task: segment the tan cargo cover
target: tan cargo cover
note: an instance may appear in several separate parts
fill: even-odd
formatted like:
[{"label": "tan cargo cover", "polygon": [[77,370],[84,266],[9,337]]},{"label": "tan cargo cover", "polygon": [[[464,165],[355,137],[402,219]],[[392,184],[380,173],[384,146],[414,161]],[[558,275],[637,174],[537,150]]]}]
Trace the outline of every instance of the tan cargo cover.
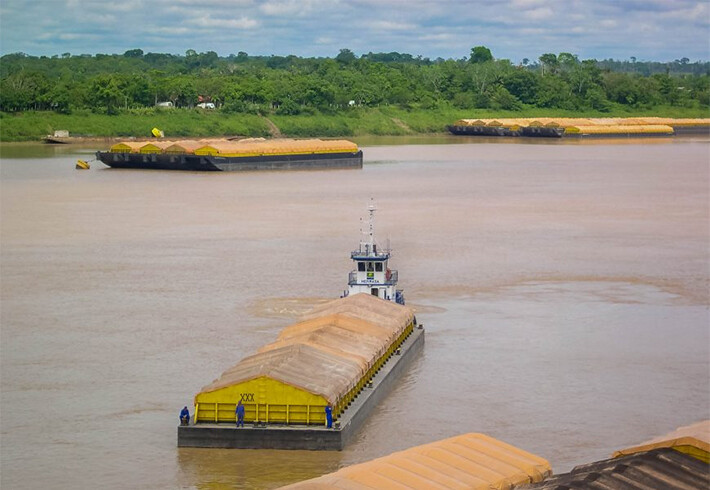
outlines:
[{"label": "tan cargo cover", "polygon": [[389,346],[386,341],[360,332],[355,332],[332,325],[323,327],[317,330],[284,339],[280,339],[261,348],[258,352],[263,352],[291,344],[306,344],[341,355],[355,359],[362,363],[363,372],[373,365],[379,357],[383,355]]},{"label": "tan cargo cover", "polygon": [[552,473],[550,464],[544,459],[483,434],[470,433],[415,447],[367,462],[345,468],[333,473],[285,487],[289,489],[313,489],[328,488],[351,489],[382,489],[399,488],[422,489],[507,489],[517,486],[541,481]]},{"label": "tan cargo cover", "polygon": [[266,345],[255,354],[245,358],[202,389],[200,393],[208,393],[261,377],[267,377],[323,397],[333,404],[355,387],[367,371],[405,330],[413,318],[413,311],[409,308],[362,293],[329,302],[315,309],[305,316],[309,319],[286,328],[276,342]]},{"label": "tan cargo cover", "polygon": [[303,344],[293,344],[276,349],[249,356],[225,372],[215,381],[202,389],[201,393],[211,392],[249,380],[265,376],[324,397],[334,405],[340,397],[354,387],[359,380],[362,369],[359,363],[351,359]]}]

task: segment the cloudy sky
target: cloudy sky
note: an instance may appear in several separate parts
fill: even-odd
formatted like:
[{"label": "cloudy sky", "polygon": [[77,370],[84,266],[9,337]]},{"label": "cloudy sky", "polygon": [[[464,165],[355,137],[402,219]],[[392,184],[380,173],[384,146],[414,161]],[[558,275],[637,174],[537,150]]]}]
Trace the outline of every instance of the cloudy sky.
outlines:
[{"label": "cloudy sky", "polygon": [[507,58],[517,62],[524,58],[537,59],[544,52],[571,52],[583,58],[604,58],[667,61],[686,57],[693,61],[710,61],[710,0],[348,0],[0,0],[0,50],[2,54],[24,52],[33,55],[119,53],[135,48],[162,53],[184,54],[186,50],[215,51],[222,56],[244,51],[252,55],[336,56],[340,48],[349,48],[357,54],[396,51],[429,57],[458,58],[468,56],[471,47],[481,45],[489,47],[496,58]]}]

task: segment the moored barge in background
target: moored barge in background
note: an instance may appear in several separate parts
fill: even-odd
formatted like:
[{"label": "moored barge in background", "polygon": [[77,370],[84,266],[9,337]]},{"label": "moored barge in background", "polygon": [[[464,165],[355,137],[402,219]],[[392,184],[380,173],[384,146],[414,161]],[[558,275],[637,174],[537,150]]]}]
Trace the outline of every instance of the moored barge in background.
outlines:
[{"label": "moored barge in background", "polygon": [[482,136],[521,136],[557,138],[564,137],[639,137],[648,136],[655,137],[672,136],[676,134],[710,134],[710,118],[702,119],[683,119],[652,117],[620,118],[564,118],[543,117],[539,118],[465,119],[461,119],[446,127],[452,134],[459,135]]},{"label": "moored barge in background", "polygon": [[158,140],[145,142],[123,141],[115,144],[107,151],[96,152],[96,158],[110,167],[117,168],[203,171],[236,171],[302,169],[327,168],[361,168],[363,160],[362,152],[355,143],[344,140],[325,140],[315,139],[301,140],[287,139],[265,140],[262,137],[237,141],[221,139],[183,140],[172,141]]}]

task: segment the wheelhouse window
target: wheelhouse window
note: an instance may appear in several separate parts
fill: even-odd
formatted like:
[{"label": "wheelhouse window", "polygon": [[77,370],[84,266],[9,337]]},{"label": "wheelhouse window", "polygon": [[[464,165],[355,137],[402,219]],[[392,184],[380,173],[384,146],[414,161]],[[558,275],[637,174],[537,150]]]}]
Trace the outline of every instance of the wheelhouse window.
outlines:
[{"label": "wheelhouse window", "polygon": [[365,269],[366,267],[364,262],[358,262],[358,271],[365,271]]},{"label": "wheelhouse window", "polygon": [[378,272],[382,272],[383,268],[383,266],[382,262],[376,262],[375,265],[375,271]]}]

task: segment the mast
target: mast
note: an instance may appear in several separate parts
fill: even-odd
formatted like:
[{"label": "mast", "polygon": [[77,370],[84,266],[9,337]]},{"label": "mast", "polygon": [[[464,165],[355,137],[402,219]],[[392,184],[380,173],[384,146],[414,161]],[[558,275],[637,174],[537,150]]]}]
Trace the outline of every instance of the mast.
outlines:
[{"label": "mast", "polygon": [[371,249],[376,252],[375,244],[374,239],[374,216],[376,209],[374,203],[371,198],[371,203],[368,208],[369,214],[369,241]]},{"label": "mast", "polygon": [[369,216],[367,232],[361,228],[362,237],[360,241],[360,247],[359,251],[364,255],[376,254],[376,243],[374,237],[374,214],[377,209],[372,201],[368,208]]}]

